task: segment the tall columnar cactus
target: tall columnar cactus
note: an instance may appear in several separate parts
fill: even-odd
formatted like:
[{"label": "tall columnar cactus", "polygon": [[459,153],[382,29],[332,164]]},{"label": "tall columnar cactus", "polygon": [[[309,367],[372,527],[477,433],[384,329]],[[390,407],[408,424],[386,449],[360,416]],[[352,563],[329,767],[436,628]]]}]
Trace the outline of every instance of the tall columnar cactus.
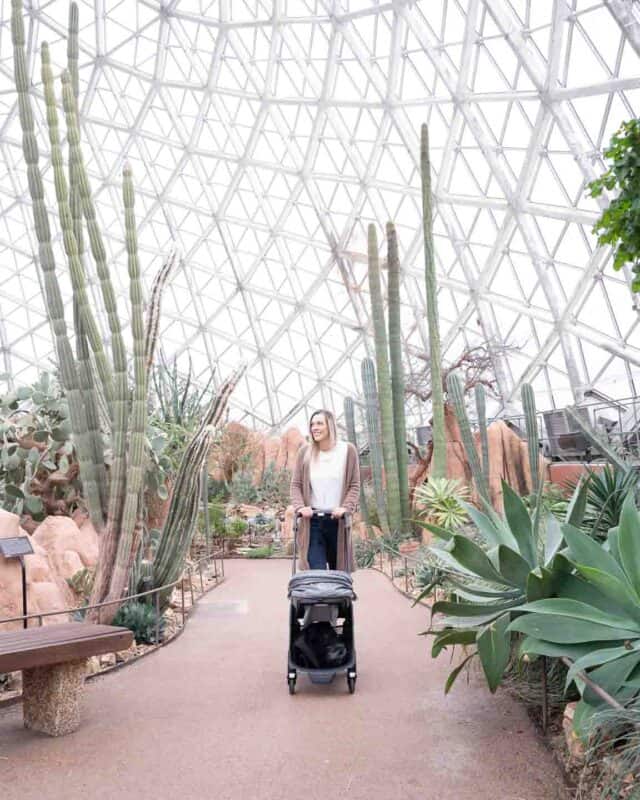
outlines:
[{"label": "tall columnar cactus", "polygon": [[[355,423],[354,406],[352,397],[345,397],[344,404],[344,409],[348,440],[353,444],[358,454],[360,453],[357,439]],[[360,487],[360,511],[365,524],[369,526],[369,519],[363,482],[361,480]]]},{"label": "tall columnar cactus", "polygon": [[400,292],[400,266],[397,237],[394,225],[390,221],[387,225],[388,263],[388,320],[394,431],[398,472],[402,521],[405,526],[411,515],[409,497],[407,441],[405,413],[405,384],[402,357],[401,315]]},{"label": "tall columnar cactus", "polygon": [[490,478],[489,450],[488,439],[486,411],[486,398],[483,384],[477,383],[474,389],[479,432],[481,445],[482,461],[482,470],[486,483],[489,484]]},{"label": "tall columnar cactus", "polygon": [[370,358],[364,358],[361,365],[363,389],[365,400],[366,415],[369,444],[370,458],[376,503],[381,528],[384,534],[389,534],[389,525],[383,485],[382,470],[382,450],[380,436],[379,413],[374,364]]},{"label": "tall columnar cactus", "polygon": [[457,420],[459,424],[467,458],[471,468],[472,474],[478,493],[486,504],[490,504],[490,495],[488,486],[480,463],[464,401],[464,393],[462,383],[456,374],[450,373],[447,379],[448,396],[453,404]]},{"label": "tall columnar cactus", "polygon": [[528,449],[528,456],[532,483],[533,495],[536,499],[540,491],[539,445],[539,440],[536,407],[534,393],[530,384],[526,383],[522,385],[521,394],[522,404],[525,415],[525,426],[527,435]]},{"label": "tall columnar cactus", "polygon": [[382,435],[382,451],[385,473],[385,481],[388,521],[391,528],[396,532],[402,531],[402,518],[396,445],[393,418],[393,408],[388,353],[388,346],[381,287],[377,239],[375,225],[370,225],[368,231],[368,271],[376,356],[377,382],[378,397]]},{"label": "tall columnar cactus", "polygon": [[431,173],[428,132],[427,124],[423,124],[421,131],[421,149],[420,153],[422,188],[424,249],[425,257],[425,279],[429,341],[433,423],[432,427],[433,449],[431,474],[435,477],[447,477],[447,457],[445,431],[444,400],[442,381],[441,357],[436,274],[432,222],[432,204]]}]

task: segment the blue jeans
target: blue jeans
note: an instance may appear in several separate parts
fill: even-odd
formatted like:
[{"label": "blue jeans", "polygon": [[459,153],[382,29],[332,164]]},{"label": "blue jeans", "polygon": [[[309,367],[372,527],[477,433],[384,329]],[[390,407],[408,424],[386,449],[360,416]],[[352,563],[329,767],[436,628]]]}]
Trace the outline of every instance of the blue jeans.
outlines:
[{"label": "blue jeans", "polygon": [[312,517],[310,523],[310,535],[308,557],[309,569],[326,569],[335,570],[337,559],[337,541],[339,520],[329,517]]}]

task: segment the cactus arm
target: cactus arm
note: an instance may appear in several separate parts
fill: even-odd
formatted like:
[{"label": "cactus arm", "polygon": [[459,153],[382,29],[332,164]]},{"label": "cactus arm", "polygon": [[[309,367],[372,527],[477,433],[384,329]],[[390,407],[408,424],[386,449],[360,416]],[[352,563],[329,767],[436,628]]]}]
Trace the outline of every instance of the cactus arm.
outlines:
[{"label": "cactus arm", "polygon": [[465,407],[462,383],[456,374],[450,373],[447,380],[448,395],[453,405],[460,428],[464,446],[478,494],[486,503],[490,505],[490,497],[488,487],[482,469],[474,441],[468,416]]},{"label": "cactus arm", "polygon": [[407,441],[405,411],[405,385],[402,360],[401,316],[400,293],[400,265],[396,232],[393,224],[389,222],[387,226],[388,258],[388,318],[391,377],[396,454],[398,471],[402,524],[407,525],[411,515],[409,497]]},{"label": "cactus arm", "polygon": [[131,168],[126,164],[123,171],[123,196],[130,291],[134,370],[134,388],[131,407],[127,461],[126,492],[121,520],[115,561],[109,589],[109,599],[117,599],[121,597],[126,586],[134,540],[134,532],[137,520],[146,464],[147,382],[147,372],[145,364],[145,331],[142,286],[139,263],[134,204],[135,199]]},{"label": "cactus arm", "polygon": [[39,260],[42,271],[46,309],[53,333],[61,381],[68,398],[70,418],[78,455],[80,474],[92,519],[99,531],[101,527],[100,505],[90,448],[87,438],[87,425],[74,356],[68,337],[62,298],[55,270],[55,261],[51,241],[51,233],[42,180],[38,165],[39,154],[29,93],[29,81],[26,64],[24,25],[22,17],[22,0],[12,0],[11,28],[14,51],[14,71],[18,99],[23,151],[27,166],[29,190],[32,199],[34,224],[39,252]]},{"label": "cactus arm", "polygon": [[482,470],[486,484],[489,484],[490,479],[488,433],[487,430],[486,405],[486,399],[484,387],[481,383],[475,385],[474,391],[475,395],[478,422],[481,445],[482,459]]},{"label": "cactus arm", "polygon": [[384,534],[389,534],[389,525],[382,478],[382,466],[383,462],[381,448],[375,373],[375,368],[372,359],[366,358],[361,363],[363,390],[365,401],[366,415],[372,473],[376,502],[381,528]]},{"label": "cactus arm", "polygon": [[[146,323],[144,352],[147,381],[153,365],[159,330],[162,293],[168,280],[171,275],[177,261],[175,250],[164,263],[156,275],[152,285]],[[156,390],[161,403],[164,403],[164,394],[156,384]],[[164,373],[160,372],[162,378]]]},{"label": "cactus arm", "polygon": [[447,454],[445,432],[444,399],[442,380],[437,288],[432,223],[432,206],[431,173],[428,132],[427,125],[423,125],[421,131],[421,148],[420,152],[423,208],[423,226],[425,261],[425,281],[429,338],[433,425],[433,439],[432,476],[444,478],[447,476]]},{"label": "cactus arm", "polygon": [[525,423],[528,445],[528,456],[531,475],[533,494],[536,498],[540,491],[539,448],[539,440],[535,400],[532,388],[530,384],[526,383],[522,385],[521,393],[521,397],[523,408],[525,415]]},{"label": "cactus arm", "polygon": [[381,286],[377,240],[375,227],[372,223],[368,230],[368,271],[376,356],[378,398],[382,436],[382,453],[385,471],[388,521],[394,531],[399,532],[402,528],[402,520],[395,435],[393,423],[393,411],[388,354],[388,346],[385,323]]},{"label": "cactus arm", "polygon": [[[345,397],[344,404],[344,409],[348,440],[353,444],[358,454],[360,453],[358,445],[355,424],[354,405],[352,397]],[[360,510],[366,526],[369,527],[369,519],[363,482],[361,480],[360,485]]]}]

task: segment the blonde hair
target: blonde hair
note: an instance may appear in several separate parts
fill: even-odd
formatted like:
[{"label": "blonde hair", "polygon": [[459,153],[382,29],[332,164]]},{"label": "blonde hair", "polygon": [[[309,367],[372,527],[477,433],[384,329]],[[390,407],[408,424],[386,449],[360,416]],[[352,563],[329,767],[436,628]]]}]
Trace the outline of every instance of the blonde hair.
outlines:
[{"label": "blonde hair", "polygon": [[333,413],[325,409],[319,409],[312,413],[309,420],[309,426],[310,446],[307,452],[306,458],[308,463],[316,458],[320,448],[314,439],[311,431],[311,427],[314,417],[320,414],[324,416],[329,432],[330,443],[332,448],[336,445],[337,439],[337,429],[335,417]]}]

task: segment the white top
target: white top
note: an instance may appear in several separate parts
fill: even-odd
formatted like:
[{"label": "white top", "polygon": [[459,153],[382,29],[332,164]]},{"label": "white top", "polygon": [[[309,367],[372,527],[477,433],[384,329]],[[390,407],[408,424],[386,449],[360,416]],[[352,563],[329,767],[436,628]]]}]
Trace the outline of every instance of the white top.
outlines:
[{"label": "white top", "polygon": [[310,465],[311,507],[322,509],[332,509],[341,506],[347,454],[347,443],[343,441],[337,441],[335,447],[326,451],[319,450],[315,459],[312,457]]}]

